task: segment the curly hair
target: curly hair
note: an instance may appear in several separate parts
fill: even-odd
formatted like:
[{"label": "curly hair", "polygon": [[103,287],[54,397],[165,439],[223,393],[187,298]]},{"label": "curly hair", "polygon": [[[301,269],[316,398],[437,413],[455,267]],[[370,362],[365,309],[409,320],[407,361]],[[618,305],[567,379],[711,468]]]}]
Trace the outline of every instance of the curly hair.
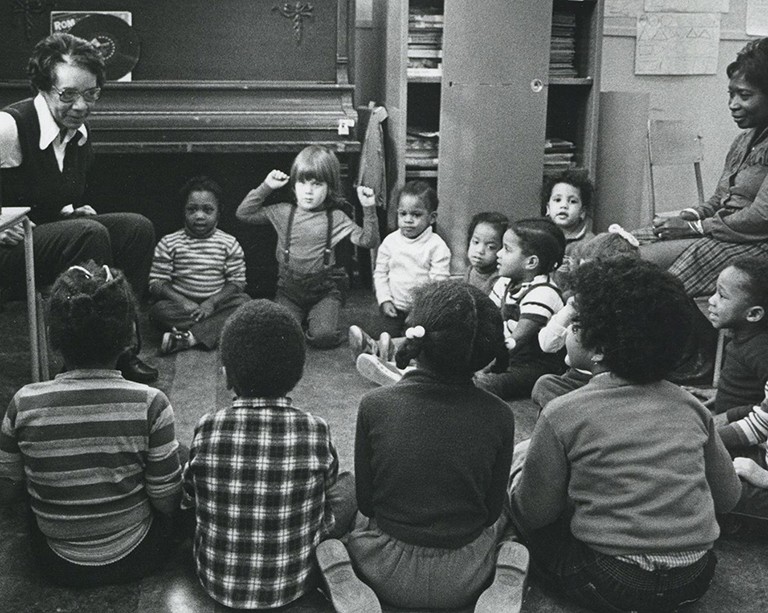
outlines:
[{"label": "curly hair", "polygon": [[63,356],[68,367],[90,367],[96,365],[105,365],[114,360],[130,345],[133,339],[136,313],[136,306],[134,294],[122,271],[106,266],[98,266],[92,260],[79,266],[73,266],[59,275],[53,286],[49,304],[49,325],[51,344]]},{"label": "curly hair", "polygon": [[549,218],[526,218],[511,223],[508,229],[518,237],[524,255],[536,255],[539,260],[538,274],[548,274],[562,264],[566,243],[565,237],[561,229]]},{"label": "curly hair", "polygon": [[295,185],[297,181],[314,180],[328,184],[328,193],[323,207],[330,209],[337,208],[349,214],[351,210],[351,206],[344,197],[342,188],[340,163],[334,152],[327,147],[320,145],[310,145],[302,150],[293,161],[290,172],[289,186],[295,198]]},{"label": "curly hair", "polygon": [[273,398],[285,396],[302,378],[306,352],[304,336],[300,326],[286,308],[271,301],[257,298],[241,305],[227,320],[221,334],[220,353],[222,363],[225,368],[228,384],[239,396]]},{"label": "curly hair", "polygon": [[731,262],[728,266],[734,268],[742,273],[746,278],[746,283],[743,287],[753,305],[762,307],[766,313],[759,323],[768,327],[768,263],[764,260],[756,258],[743,258]]},{"label": "curly hair", "polygon": [[573,283],[577,314],[575,322],[581,330],[581,342],[585,347],[596,350],[604,355],[603,363],[615,374],[636,383],[645,383],[660,380],[667,376],[678,363],[691,330],[695,307],[685,293],[682,283],[675,277],[652,263],[636,258],[619,257],[585,263],[574,272]]},{"label": "curly hair", "polygon": [[587,212],[591,210],[591,206],[594,189],[594,185],[586,173],[582,171],[567,170],[559,173],[545,176],[543,182],[541,192],[542,213],[545,213],[554,186],[560,183],[564,183],[579,189],[582,207]]},{"label": "curly hair", "polygon": [[35,47],[27,65],[27,75],[33,89],[37,92],[49,92],[53,86],[53,71],[56,65],[63,63],[80,67],[88,71],[96,77],[98,87],[103,87],[106,77],[104,59],[98,48],[88,41],[66,33],[54,33],[38,42]]},{"label": "curly hair", "polygon": [[431,213],[437,210],[439,202],[437,194],[433,187],[427,182],[420,180],[406,182],[394,195],[393,201],[397,207],[404,195],[411,195],[424,205],[425,209]]},{"label": "curly hair", "polygon": [[479,224],[484,223],[493,227],[501,239],[509,224],[509,220],[504,214],[496,212],[481,212],[474,215],[470,222],[467,235],[467,242],[471,241],[475,229]]},{"label": "curly hair", "polygon": [[409,326],[422,326],[425,331],[424,337],[407,338],[395,355],[397,367],[404,368],[412,359],[422,356],[428,364],[437,374],[446,379],[470,379],[474,373],[496,359],[504,362],[508,356],[503,337],[503,325],[500,310],[481,290],[462,281],[444,280],[423,285],[415,291],[412,309],[408,317]]},{"label": "curly hair", "polygon": [[736,59],[727,66],[726,73],[729,79],[737,75],[741,75],[750,84],[760,90],[763,94],[768,95],[768,38],[750,40],[738,53]]}]

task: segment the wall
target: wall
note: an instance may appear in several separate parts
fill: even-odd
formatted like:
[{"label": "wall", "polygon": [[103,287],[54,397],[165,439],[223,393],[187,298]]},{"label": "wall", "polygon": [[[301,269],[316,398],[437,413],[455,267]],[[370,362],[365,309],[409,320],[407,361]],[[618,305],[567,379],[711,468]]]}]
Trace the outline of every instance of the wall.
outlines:
[{"label": "wall", "polygon": [[[638,76],[634,74],[636,22],[634,18],[618,18],[606,16],[604,31],[601,80],[601,90],[605,92],[643,92],[649,94],[649,118],[679,118],[691,120],[699,126],[703,138],[704,154],[702,169],[705,195],[711,194],[719,177],[728,147],[738,131],[729,114],[727,107],[727,80],[725,69],[750,37],[745,35],[746,0],[730,0],[729,12],[721,17],[721,37],[717,73],[712,75],[674,76]],[[634,206],[648,206],[647,179],[643,179],[646,188]],[[601,199],[599,207],[618,207],[623,205]],[[612,152],[601,151],[601,160],[610,162]],[[641,12],[644,0],[633,0]],[[623,2],[628,6],[634,2]],[[603,168],[602,173],[610,171]],[[616,151],[616,157],[622,152]],[[636,172],[645,172],[644,168]]]}]

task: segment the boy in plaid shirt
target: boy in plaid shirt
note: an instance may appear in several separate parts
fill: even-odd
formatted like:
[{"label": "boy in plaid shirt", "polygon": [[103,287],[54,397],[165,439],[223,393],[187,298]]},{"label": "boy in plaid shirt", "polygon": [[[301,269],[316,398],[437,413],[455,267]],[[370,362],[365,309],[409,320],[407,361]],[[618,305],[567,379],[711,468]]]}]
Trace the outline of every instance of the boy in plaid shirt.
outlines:
[{"label": "boy in plaid shirt", "polygon": [[355,513],[353,476],[338,474],[338,458],[325,421],[293,406],[286,394],[298,383],[303,373],[305,350],[303,331],[284,307],[266,300],[253,300],[239,307],[226,322],[219,345],[229,387],[237,394],[232,406],[203,416],[196,427],[188,461],[184,471],[182,509],[195,509],[194,556],[198,578],[209,596],[228,607],[247,609],[281,607],[299,598],[316,585],[317,574],[314,568],[314,551],[321,539],[346,533]]}]

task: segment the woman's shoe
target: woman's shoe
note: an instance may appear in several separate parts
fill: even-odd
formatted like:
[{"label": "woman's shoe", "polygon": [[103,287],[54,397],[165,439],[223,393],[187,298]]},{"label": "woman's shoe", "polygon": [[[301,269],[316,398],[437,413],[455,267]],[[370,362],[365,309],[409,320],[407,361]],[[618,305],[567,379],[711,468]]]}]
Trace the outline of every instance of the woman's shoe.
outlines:
[{"label": "woman's shoe", "polygon": [[116,369],[121,371],[124,378],[135,382],[147,384],[157,381],[159,375],[159,371],[145,363],[140,359],[136,350],[132,348],[123,352],[118,359]]}]

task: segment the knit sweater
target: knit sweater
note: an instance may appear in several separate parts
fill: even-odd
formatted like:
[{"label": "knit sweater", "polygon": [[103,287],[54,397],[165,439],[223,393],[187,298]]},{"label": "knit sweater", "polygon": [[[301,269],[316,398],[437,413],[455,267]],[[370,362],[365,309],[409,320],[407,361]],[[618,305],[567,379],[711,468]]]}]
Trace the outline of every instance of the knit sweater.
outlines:
[{"label": "knit sweater", "polygon": [[606,373],[595,377],[584,387],[551,401],[540,414],[534,429],[520,482],[511,497],[526,530],[534,530],[552,523],[572,508],[571,530],[574,536],[594,549],[609,555],[668,553],[709,549],[720,534],[715,514],[729,512],[738,501],[741,488],[729,455],[717,433],[710,413],[701,403],[672,383],[661,381],[640,386]]},{"label": "knit sweater", "polygon": [[411,307],[413,289],[430,281],[448,279],[450,271],[450,251],[444,240],[429,227],[416,238],[407,238],[399,231],[392,232],[383,240],[377,252],[375,269],[373,274],[376,298],[379,305],[390,300],[399,310],[409,311]]},{"label": "knit sweater", "polygon": [[768,330],[759,328],[747,333],[732,337],[726,342],[724,350],[724,358],[717,390],[714,407],[716,413],[728,412],[728,421],[735,421],[747,415],[755,404],[759,404],[763,398],[763,388],[768,378]]},{"label": "knit sweater", "polygon": [[470,380],[459,383],[446,382],[423,370],[409,371],[397,385],[372,390],[362,398],[358,413],[355,447],[355,464],[357,499],[360,511],[366,516],[375,518],[380,528],[394,538],[413,545],[456,549],[476,539],[484,528],[493,524],[501,514],[512,457],[514,436],[514,418],[509,406],[497,397],[474,386]]}]

